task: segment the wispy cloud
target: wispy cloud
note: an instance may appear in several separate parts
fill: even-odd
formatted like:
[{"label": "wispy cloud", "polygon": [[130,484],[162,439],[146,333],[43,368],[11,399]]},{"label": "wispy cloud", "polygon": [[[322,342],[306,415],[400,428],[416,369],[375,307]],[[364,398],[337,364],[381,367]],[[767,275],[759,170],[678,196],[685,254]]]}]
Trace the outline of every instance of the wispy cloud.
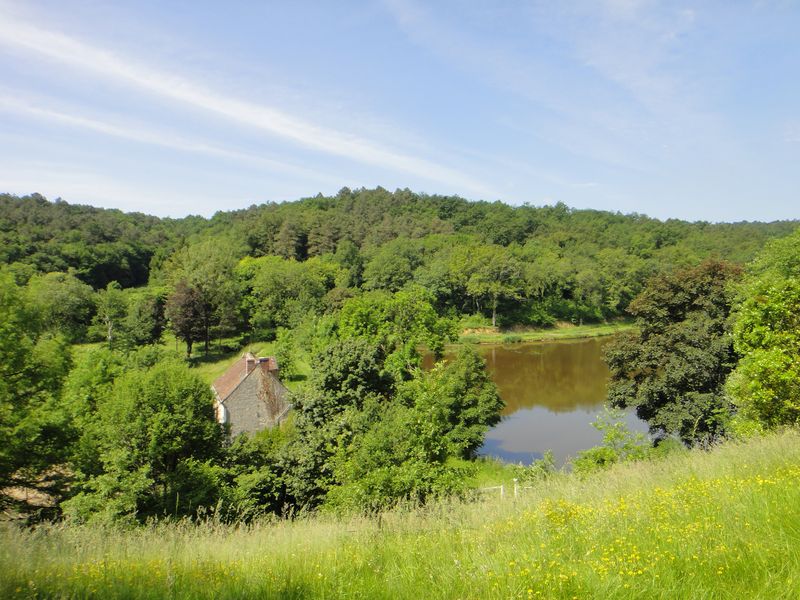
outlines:
[{"label": "wispy cloud", "polygon": [[[611,165],[627,168],[639,168],[640,153],[628,151],[630,140],[618,125],[631,126],[631,115],[614,104],[599,80],[576,79],[564,65],[550,56],[541,56],[534,50],[525,51],[504,42],[502,33],[468,29],[450,20],[440,18],[431,6],[410,0],[384,0],[384,5],[399,27],[412,42],[424,48],[445,62],[481,80],[488,86],[500,88],[533,104],[531,113],[541,115],[535,123],[529,124],[502,120],[505,127],[526,134],[535,128],[537,138],[579,156],[584,156]],[[530,21],[528,35],[530,39],[544,39],[553,34],[543,32],[561,26],[559,8],[542,9],[542,14],[532,15],[525,10],[515,12],[515,25],[523,27]],[[573,61],[569,69],[581,69],[584,65],[568,53],[576,51],[570,37],[580,35],[576,31],[563,34],[564,39],[559,39],[563,61]],[[557,47],[556,40],[549,39],[553,47]]]},{"label": "wispy cloud", "polygon": [[295,175],[333,186],[341,183],[337,178],[326,176],[317,171],[283,161],[236,151],[205,143],[167,134],[136,124],[123,125],[80,115],[64,112],[60,110],[38,106],[30,101],[21,102],[17,97],[0,92],[0,111],[87,130],[135,142],[153,145],[176,150],[213,156],[272,170],[281,173]]},{"label": "wispy cloud", "polygon": [[279,109],[217,92],[198,83],[131,60],[61,33],[39,27],[4,14],[0,14],[0,44],[23,50],[93,74],[105,79],[123,83],[174,102],[210,112],[224,118],[292,142],[302,147],[366,164],[414,175],[432,181],[483,195],[492,195],[492,191],[488,186],[457,170],[435,162],[403,153],[383,144],[356,135],[319,125]]},{"label": "wispy cloud", "polygon": [[535,130],[538,139],[580,156],[625,169],[649,170],[661,160],[671,146],[725,136],[720,119],[704,106],[703,86],[685,77],[691,72],[681,60],[683,37],[692,31],[697,17],[695,11],[665,8],[647,0],[608,0],[602,3],[541,4],[515,10],[513,24],[506,18],[501,21],[509,31],[530,42],[505,43],[502,33],[483,30],[479,20],[473,20],[470,28],[440,17],[431,5],[409,0],[384,0],[384,5],[408,38],[456,67],[481,77],[488,85],[499,85],[549,111],[550,117],[530,124],[506,123],[523,131]]}]

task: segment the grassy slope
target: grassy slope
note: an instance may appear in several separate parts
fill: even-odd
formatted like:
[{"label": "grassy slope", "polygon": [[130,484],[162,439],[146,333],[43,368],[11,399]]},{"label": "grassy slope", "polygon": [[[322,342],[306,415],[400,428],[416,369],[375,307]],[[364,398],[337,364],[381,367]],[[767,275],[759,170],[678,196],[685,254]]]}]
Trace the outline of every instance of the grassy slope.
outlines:
[{"label": "grassy slope", "polygon": [[397,510],[375,518],[340,520],[326,516],[239,528],[211,523],[198,527],[187,524],[163,524],[127,532],[87,528],[56,527],[31,533],[6,526],[0,533],[0,597],[207,598],[275,597],[280,598],[334,597],[377,598],[800,598],[800,433],[790,432],[739,445],[731,444],[707,453],[697,452],[669,457],[660,462],[623,465],[583,481],[561,474],[514,499],[492,495],[473,503],[440,503],[418,510]]},{"label": "grassy slope", "polygon": [[617,321],[617,322],[571,326],[573,325],[547,328],[523,329],[508,331],[501,331],[496,328],[487,327],[481,328],[466,328],[460,337],[461,342],[480,343],[503,343],[513,337],[515,342],[524,342],[586,338],[610,335],[633,329],[635,325],[626,321]]}]

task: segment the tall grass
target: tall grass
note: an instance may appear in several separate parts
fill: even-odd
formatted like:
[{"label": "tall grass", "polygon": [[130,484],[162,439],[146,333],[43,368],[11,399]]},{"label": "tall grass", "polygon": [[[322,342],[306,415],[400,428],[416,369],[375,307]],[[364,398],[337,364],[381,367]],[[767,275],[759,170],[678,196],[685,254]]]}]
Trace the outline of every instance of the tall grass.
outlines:
[{"label": "tall grass", "polygon": [[490,495],[474,501],[444,501],[421,508],[402,508],[374,517],[335,518],[327,515],[230,527],[211,520],[205,524],[163,523],[128,531],[54,525],[27,532],[6,524],[0,534],[0,597],[119,598],[615,598],[800,598],[800,434],[789,432],[740,444],[728,444],[713,451],[673,455],[661,461],[622,465],[586,479],[558,473],[517,497]]}]

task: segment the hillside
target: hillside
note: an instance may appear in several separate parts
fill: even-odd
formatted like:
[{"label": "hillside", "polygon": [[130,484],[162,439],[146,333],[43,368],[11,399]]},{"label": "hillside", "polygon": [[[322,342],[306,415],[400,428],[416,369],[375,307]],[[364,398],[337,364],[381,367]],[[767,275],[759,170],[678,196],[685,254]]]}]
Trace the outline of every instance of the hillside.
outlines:
[{"label": "hillside", "polygon": [[[571,209],[562,204],[540,207],[469,201],[453,196],[430,196],[405,190],[363,189],[354,191],[344,188],[338,194],[215,214],[212,218],[161,219],[140,214],[51,202],[36,194],[21,198],[0,194],[0,260],[22,286],[43,273],[68,272],[97,291],[116,281],[123,288],[149,286],[155,296],[173,290],[180,278],[204,290],[213,315],[206,319],[204,337],[217,337],[247,331],[269,338],[277,327],[294,328],[309,311],[318,314],[337,310],[348,297],[364,292],[394,292],[413,284],[426,289],[440,314],[479,316],[476,326],[526,327],[551,326],[557,321],[598,322],[621,316],[651,276],[713,257],[741,264],[749,262],[768,240],[788,235],[798,224],[792,221],[768,223],[692,223],[671,219],[664,222],[641,215]],[[268,298],[243,299],[251,288],[269,290]],[[234,288],[223,293],[214,282],[222,280]],[[92,317],[88,315],[71,328],[81,330]]]},{"label": "hillside", "polygon": [[712,450],[673,455],[659,461],[625,464],[583,480],[562,473],[502,500],[492,491],[479,501],[434,503],[423,509],[398,509],[373,517],[342,518],[325,515],[237,527],[221,525],[211,518],[203,526],[163,522],[144,529],[120,530],[50,526],[31,533],[5,524],[0,535],[0,593],[1,597],[120,598],[170,597],[179,598],[307,598],[311,597],[410,598],[797,598],[800,590],[800,436],[795,430],[743,443],[730,443]]}]

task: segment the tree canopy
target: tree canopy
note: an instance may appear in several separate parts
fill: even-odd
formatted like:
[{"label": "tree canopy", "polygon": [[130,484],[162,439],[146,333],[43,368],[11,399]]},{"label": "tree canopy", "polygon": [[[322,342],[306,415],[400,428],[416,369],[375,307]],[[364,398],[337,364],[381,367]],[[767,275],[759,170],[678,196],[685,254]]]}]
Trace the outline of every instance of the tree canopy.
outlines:
[{"label": "tree canopy", "polygon": [[800,422],[800,229],[792,235],[769,244],[750,268],[740,289],[733,330],[735,349],[742,357],[730,379],[728,388],[745,419],[752,420],[769,429],[782,425],[793,425]]},{"label": "tree canopy", "polygon": [[726,378],[737,362],[730,331],[729,315],[733,298],[730,284],[740,276],[741,269],[724,262],[708,261],[696,267],[676,270],[672,273],[651,279],[640,295],[631,303],[629,310],[636,320],[637,330],[619,337],[607,348],[606,357],[612,374],[608,394],[609,402],[617,408],[635,407],[639,417],[648,422],[651,432],[660,437],[674,435],[690,444],[723,432],[731,413],[731,407],[724,390]]}]

